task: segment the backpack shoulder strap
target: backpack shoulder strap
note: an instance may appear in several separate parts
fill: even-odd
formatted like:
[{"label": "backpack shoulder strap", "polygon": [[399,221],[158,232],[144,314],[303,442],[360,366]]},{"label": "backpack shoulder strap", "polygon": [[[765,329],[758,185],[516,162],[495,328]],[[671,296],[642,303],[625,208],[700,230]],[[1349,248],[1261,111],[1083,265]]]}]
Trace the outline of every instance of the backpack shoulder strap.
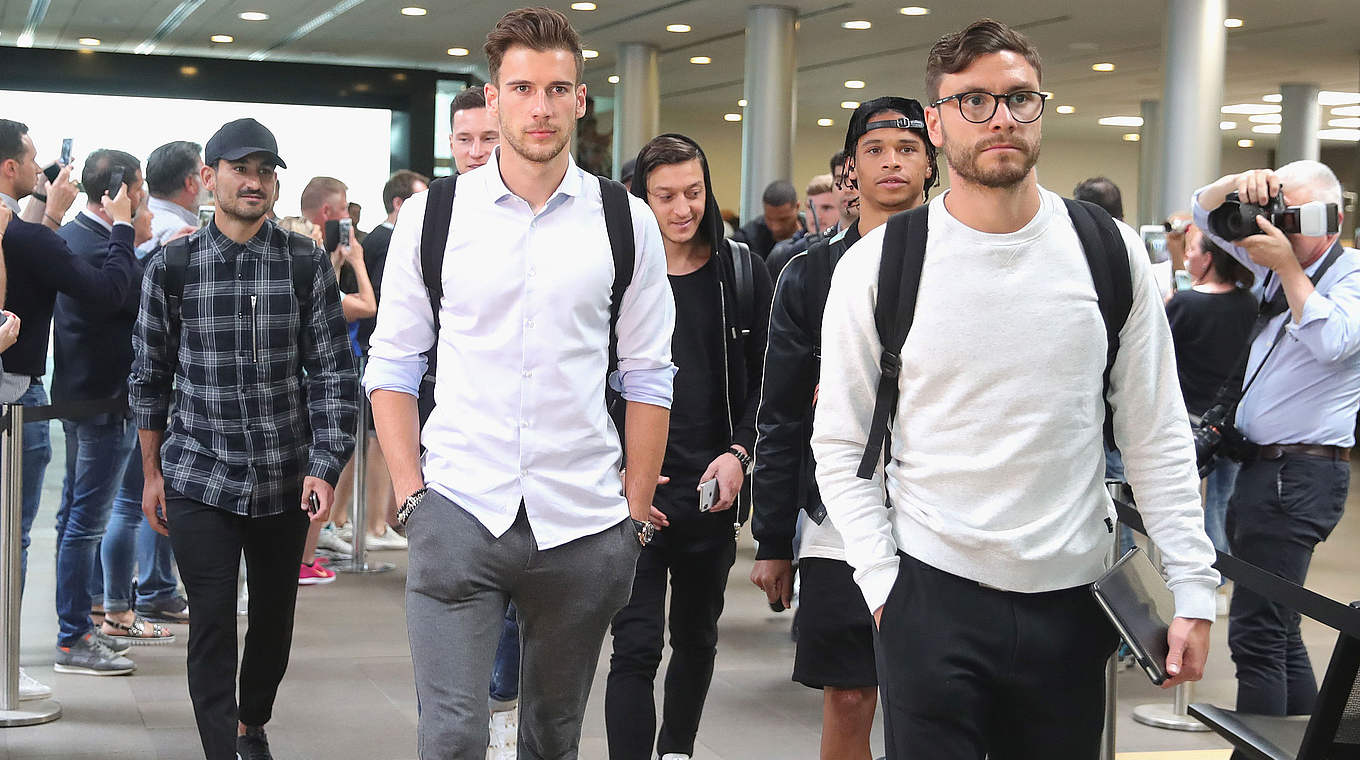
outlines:
[{"label": "backpack shoulder strap", "polygon": [[1106,332],[1107,352],[1104,371],[1102,396],[1105,408],[1105,417],[1103,433],[1107,448],[1115,448],[1113,429],[1113,409],[1109,402],[1110,377],[1120,344],[1119,336],[1131,310],[1133,301],[1132,280],[1127,249],[1112,216],[1095,204],[1065,198],[1064,202],[1075,228],[1089,266],[1097,294],[1099,308]]},{"label": "backpack shoulder strap", "polygon": [[617,338],[616,329],[623,296],[633,277],[636,254],[628,189],[620,183],[601,177],[599,181],[606,227],[613,258],[615,275],[611,291],[610,310],[610,372],[617,366]]},{"label": "backpack shoulder strap", "polygon": [[288,232],[288,248],[290,261],[292,285],[300,313],[305,310],[310,302],[315,268],[315,242],[310,238],[295,232]]},{"label": "backpack shoulder strap", "polygon": [[755,303],[752,256],[749,246],[742,242],[727,240],[735,283],[737,307],[737,327],[741,337],[749,336],[755,319],[754,314]]},{"label": "backpack shoulder strap", "polygon": [[439,330],[440,310],[442,299],[442,264],[449,233],[457,179],[457,174],[433,180],[428,187],[420,247],[420,259],[423,281],[430,302],[436,334]]},{"label": "backpack shoulder strap", "polygon": [[868,441],[857,474],[860,478],[872,480],[880,454],[887,456],[887,440],[898,397],[898,378],[901,367],[900,353],[914,320],[914,313],[924,262],[928,228],[928,204],[894,215],[886,224],[879,271],[875,321],[882,346],[880,365],[881,372]]},{"label": "backpack shoulder strap", "polygon": [[164,269],[162,288],[166,298],[168,319],[173,324],[177,324],[180,320],[185,280],[188,263],[188,237],[181,237],[167,244],[164,249]]}]

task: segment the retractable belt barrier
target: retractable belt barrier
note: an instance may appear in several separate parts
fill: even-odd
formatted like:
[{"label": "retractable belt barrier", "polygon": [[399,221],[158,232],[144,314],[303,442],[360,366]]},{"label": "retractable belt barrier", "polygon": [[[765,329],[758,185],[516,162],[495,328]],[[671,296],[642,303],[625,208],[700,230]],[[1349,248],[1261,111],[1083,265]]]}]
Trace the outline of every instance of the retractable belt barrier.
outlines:
[{"label": "retractable belt barrier", "polygon": [[[75,400],[41,406],[23,408],[23,419],[25,423],[40,422],[58,419],[81,419],[105,413],[120,414],[125,413],[128,409],[127,399],[122,397],[115,398]],[[0,424],[7,423],[11,405],[7,405],[0,419]]]},{"label": "retractable belt barrier", "polygon": [[[1360,609],[1350,607],[1282,578],[1226,553],[1218,552],[1214,567],[1227,578],[1248,588],[1272,602],[1279,604],[1353,637],[1360,638]],[[1133,506],[1115,497],[1114,502],[1121,523],[1142,534],[1147,535],[1140,515]]]}]

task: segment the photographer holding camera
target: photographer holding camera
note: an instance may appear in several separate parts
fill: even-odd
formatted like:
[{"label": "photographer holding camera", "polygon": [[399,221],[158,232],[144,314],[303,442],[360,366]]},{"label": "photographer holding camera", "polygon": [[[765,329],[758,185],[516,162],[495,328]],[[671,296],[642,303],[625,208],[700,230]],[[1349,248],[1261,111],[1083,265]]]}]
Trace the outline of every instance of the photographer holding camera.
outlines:
[{"label": "photographer holding camera", "polygon": [[[1273,171],[1264,169],[1226,176],[1195,193],[1194,224],[1264,282],[1262,308],[1252,334],[1244,390],[1232,417],[1230,399],[1205,414],[1224,419],[1218,428],[1233,454],[1244,462],[1226,515],[1228,540],[1234,556],[1293,582],[1303,584],[1315,544],[1326,539],[1341,517],[1348,489],[1350,455],[1360,397],[1360,254],[1339,244],[1341,188],[1333,172],[1317,161],[1302,160]],[[1299,633],[1299,615],[1239,586],[1234,591],[1230,611],[1229,642],[1238,677],[1237,709],[1242,712],[1279,715],[1312,714],[1317,693],[1313,671]],[[1198,430],[1196,435],[1202,465],[1213,437]]]}]

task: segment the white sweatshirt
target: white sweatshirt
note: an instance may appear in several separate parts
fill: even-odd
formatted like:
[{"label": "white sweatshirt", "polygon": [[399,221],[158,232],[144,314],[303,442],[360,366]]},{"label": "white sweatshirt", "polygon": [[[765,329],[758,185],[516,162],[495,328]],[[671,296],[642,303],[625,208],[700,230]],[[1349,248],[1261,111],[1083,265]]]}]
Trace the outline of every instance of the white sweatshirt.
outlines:
[{"label": "white sweatshirt", "polygon": [[[1088,264],[1061,197],[1043,189],[1036,217],[1014,234],[986,234],[967,227],[948,214],[941,195],[930,204],[928,245],[913,326],[905,343],[887,481],[894,508],[885,510],[881,472],[872,482],[855,476],[867,439],[879,375],[881,345],[873,318],[885,225],[867,234],[847,252],[836,268],[823,322],[823,360],[813,439],[819,487],[870,611],[884,605],[897,575],[898,549],[936,568],[1001,589],[1027,593],[1057,590],[1090,583],[1104,571],[1113,537],[1106,521],[1116,515],[1104,484],[1102,377],[1107,343]],[[1177,376],[1172,340],[1147,255],[1135,232],[1121,224],[1132,272],[1134,298],[1110,381],[1115,433],[1144,523],[1161,551],[1180,617],[1214,619],[1215,552],[1205,532],[1191,434]]]}]

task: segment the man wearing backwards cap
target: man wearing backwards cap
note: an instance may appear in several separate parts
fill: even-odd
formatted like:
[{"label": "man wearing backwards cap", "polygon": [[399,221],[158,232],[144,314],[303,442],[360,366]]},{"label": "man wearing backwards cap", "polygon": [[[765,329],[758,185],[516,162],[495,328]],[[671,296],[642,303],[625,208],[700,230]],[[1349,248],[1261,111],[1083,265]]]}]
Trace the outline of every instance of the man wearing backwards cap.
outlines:
[{"label": "man wearing backwards cap", "polygon": [[772,307],[763,387],[757,419],[756,463],[753,475],[753,533],[759,544],[750,580],[765,591],[772,605],[788,607],[792,598],[794,539],[800,508],[808,513],[799,548],[801,582],[799,628],[793,679],[824,691],[822,760],[868,760],[877,684],[873,646],[873,621],[853,581],[841,537],[828,519],[816,487],[809,444],[818,383],[822,312],[834,267],[850,245],[897,213],[918,206],[936,181],[935,149],[927,137],[922,106],[914,99],[881,97],[862,103],[851,115],[845,142],[847,181],[858,184],[860,218],[838,235],[794,256],[780,274]]},{"label": "man wearing backwards cap", "polygon": [[[189,688],[206,760],[271,760],[264,729],[288,661],[297,588],[296,574],[309,522],[327,519],[337,478],[354,445],[357,381],[333,270],[311,240],[285,232],[265,217],[275,196],[275,168],[286,168],[271,132],[251,118],[224,125],[206,144],[202,181],[216,201],[213,221],[188,237],[178,307],[167,296],[167,259],[176,246],[159,249],[148,262],[134,339],[135,358],[130,379],[130,403],[139,432],[145,479],[143,509],[152,527],[171,538],[193,612],[187,662]],[[236,593],[238,561],[244,551],[250,587],[249,631],[241,664],[239,710],[236,701]],[[311,278],[294,284],[295,272]]]}]

